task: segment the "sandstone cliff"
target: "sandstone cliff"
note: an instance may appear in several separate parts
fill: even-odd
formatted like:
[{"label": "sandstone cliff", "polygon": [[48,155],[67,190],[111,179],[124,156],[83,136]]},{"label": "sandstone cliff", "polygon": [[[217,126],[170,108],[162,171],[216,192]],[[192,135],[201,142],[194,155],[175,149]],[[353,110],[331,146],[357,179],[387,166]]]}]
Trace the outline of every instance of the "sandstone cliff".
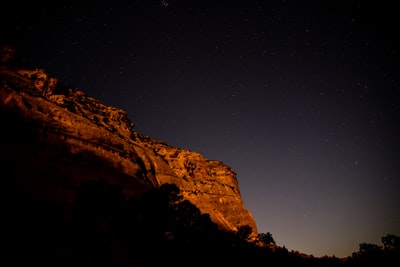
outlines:
[{"label": "sandstone cliff", "polygon": [[256,224],[252,216],[243,203],[235,173],[231,168],[219,161],[206,159],[198,153],[175,147],[136,132],[125,111],[106,105],[94,98],[87,96],[84,92],[65,85],[56,78],[48,76],[42,69],[32,69],[12,68],[4,64],[0,68],[0,114],[3,136],[1,140],[2,151],[0,159],[8,176],[8,186],[24,193],[41,195],[58,201],[67,202],[74,198],[74,191],[80,182],[90,179],[103,179],[120,186],[128,196],[133,196],[164,183],[174,183],[180,188],[184,198],[189,200],[203,212],[210,214],[211,219],[223,229],[236,230],[238,226],[249,225],[253,230],[253,235],[257,234]]}]

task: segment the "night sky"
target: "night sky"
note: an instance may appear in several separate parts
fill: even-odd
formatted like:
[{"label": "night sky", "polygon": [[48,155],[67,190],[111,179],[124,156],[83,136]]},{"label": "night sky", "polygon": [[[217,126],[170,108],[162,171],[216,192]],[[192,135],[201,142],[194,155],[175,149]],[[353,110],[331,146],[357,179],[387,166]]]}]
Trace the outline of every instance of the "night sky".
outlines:
[{"label": "night sky", "polygon": [[243,201],[254,216],[260,233],[270,232],[278,245],[314,256],[333,255],[344,258],[359,249],[358,245],[365,242],[381,245],[381,237],[390,234],[400,235],[400,182],[399,139],[400,99],[399,68],[398,16],[394,5],[384,1],[368,4],[363,1],[170,1],[118,1],[36,1],[2,4],[0,42],[14,45],[25,57],[30,66],[44,69],[48,74],[80,89],[109,105],[124,109],[134,123],[136,131],[177,147],[201,153],[207,159],[221,160],[236,172]]}]

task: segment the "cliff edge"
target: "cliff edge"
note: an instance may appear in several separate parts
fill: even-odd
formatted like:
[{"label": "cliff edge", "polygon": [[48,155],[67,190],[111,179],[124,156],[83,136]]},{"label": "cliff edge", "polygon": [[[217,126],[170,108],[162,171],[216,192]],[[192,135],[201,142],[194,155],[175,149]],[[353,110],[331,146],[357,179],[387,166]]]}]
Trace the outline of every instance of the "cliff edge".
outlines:
[{"label": "cliff edge", "polygon": [[235,172],[228,166],[219,161],[206,159],[201,154],[172,146],[134,131],[134,125],[123,110],[106,105],[98,100],[88,96],[83,91],[67,86],[57,79],[48,75],[43,70],[12,67],[3,63],[0,67],[0,118],[3,131],[0,159],[8,174],[7,186],[24,194],[31,194],[66,203],[72,201],[75,196],[77,186],[82,182],[93,179],[103,179],[113,184],[119,185],[128,196],[134,196],[165,183],[174,183],[180,188],[183,197],[198,207],[202,213],[208,213],[213,221],[223,229],[234,231],[240,226],[248,225],[252,228],[254,237],[257,235],[257,228],[252,215],[246,208],[242,200]]}]

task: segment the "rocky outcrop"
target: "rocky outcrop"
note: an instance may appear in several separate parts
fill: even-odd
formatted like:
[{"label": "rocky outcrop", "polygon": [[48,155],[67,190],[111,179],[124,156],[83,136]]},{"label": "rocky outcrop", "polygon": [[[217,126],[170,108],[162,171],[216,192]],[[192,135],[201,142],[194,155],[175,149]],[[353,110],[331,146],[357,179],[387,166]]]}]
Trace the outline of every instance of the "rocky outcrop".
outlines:
[{"label": "rocky outcrop", "polygon": [[[219,161],[206,159],[198,153],[170,146],[162,142],[156,141],[136,133],[136,142],[141,146],[135,148],[137,152],[145,163],[146,169],[154,173],[158,183],[174,183],[180,188],[184,198],[189,200],[199,208],[202,212],[210,214],[212,220],[227,229],[236,230],[238,226],[245,225],[249,225],[256,231],[256,226],[251,214],[245,207],[242,201],[238,184],[235,172],[228,166]],[[160,157],[164,162],[158,161]]]},{"label": "rocky outcrop", "polygon": [[210,214],[211,219],[223,229],[234,230],[243,225],[251,226],[255,236],[257,232],[256,224],[251,214],[243,204],[235,172],[228,166],[219,161],[206,159],[198,153],[175,147],[136,132],[125,111],[117,108],[108,106],[78,90],[64,84],[56,78],[50,77],[41,69],[30,70],[13,68],[2,66],[0,70],[0,101],[1,121],[3,130],[1,160],[11,174],[11,186],[36,194],[40,194],[60,201],[69,202],[74,196],[74,191],[79,183],[86,180],[102,178],[114,184],[120,185],[128,196],[133,196],[164,183],[175,183],[180,189],[185,199],[189,200],[203,212]]}]

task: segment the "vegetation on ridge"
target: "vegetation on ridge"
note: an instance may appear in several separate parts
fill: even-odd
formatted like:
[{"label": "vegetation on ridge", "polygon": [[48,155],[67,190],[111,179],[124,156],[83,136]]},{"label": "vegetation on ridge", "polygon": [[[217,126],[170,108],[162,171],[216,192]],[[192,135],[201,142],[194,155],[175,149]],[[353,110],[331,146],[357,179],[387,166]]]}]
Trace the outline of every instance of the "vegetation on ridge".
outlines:
[{"label": "vegetation on ridge", "polygon": [[360,250],[347,258],[343,259],[328,256],[319,258],[301,254],[276,245],[271,233],[260,233],[257,240],[248,240],[252,229],[247,226],[240,226],[236,232],[221,231],[211,220],[208,214],[202,214],[198,208],[181,196],[180,190],[175,184],[164,184],[145,193],[139,198],[128,199],[118,187],[101,180],[91,181],[80,184],[73,206],[63,207],[24,195],[15,195],[14,215],[8,218],[10,238],[7,242],[14,265],[21,266],[25,264],[47,266],[155,266],[159,264],[179,266],[200,266],[218,264],[231,265],[235,266],[239,263],[254,264],[261,266],[379,266],[400,261],[400,238],[392,234],[382,237],[383,246],[364,243],[360,244]]}]

